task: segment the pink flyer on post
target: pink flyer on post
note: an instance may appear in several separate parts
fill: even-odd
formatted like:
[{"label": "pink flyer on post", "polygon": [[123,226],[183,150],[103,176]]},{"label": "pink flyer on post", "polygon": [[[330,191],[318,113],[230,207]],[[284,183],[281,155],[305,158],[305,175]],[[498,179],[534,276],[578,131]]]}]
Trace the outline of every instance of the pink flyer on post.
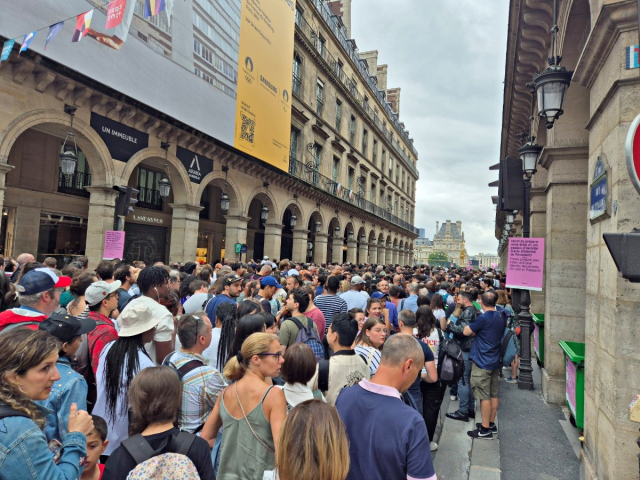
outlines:
[{"label": "pink flyer on post", "polygon": [[543,287],[544,245],[544,238],[521,238],[511,237],[509,241],[508,262],[506,282],[506,288],[515,288],[527,290],[541,291]]}]

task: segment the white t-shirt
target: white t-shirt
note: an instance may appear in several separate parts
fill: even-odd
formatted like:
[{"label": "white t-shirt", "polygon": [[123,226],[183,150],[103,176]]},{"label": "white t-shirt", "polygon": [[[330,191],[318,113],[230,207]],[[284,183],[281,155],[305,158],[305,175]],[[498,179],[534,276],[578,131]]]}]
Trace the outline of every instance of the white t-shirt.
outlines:
[{"label": "white t-shirt", "polygon": [[431,333],[426,337],[422,337],[421,341],[430,347],[435,358],[435,362],[436,368],[438,365],[438,360],[440,340],[438,331],[437,327],[431,331]]},{"label": "white t-shirt", "polygon": [[208,360],[211,366],[217,370],[221,372],[222,368],[219,368],[217,361],[219,343],[221,335],[221,328],[212,328],[212,337],[210,346],[203,351],[202,356]]},{"label": "white t-shirt", "polygon": [[[115,418],[110,417],[107,412],[106,384],[104,376],[105,364],[106,355],[115,342],[111,342],[104,347],[101,353],[96,375],[97,400],[92,413],[103,418],[107,422],[108,428],[108,433],[107,438],[109,442],[104,454],[109,456],[121,443],[121,442],[129,437],[128,430],[128,409],[126,406],[127,399],[126,392],[123,387],[118,399],[115,412],[116,414]],[[135,374],[146,368],[155,366],[151,359],[141,351],[138,351],[139,365],[139,369]],[[125,358],[123,362],[123,368],[121,374],[121,383],[126,377],[126,371],[127,359]]]},{"label": "white t-shirt", "polygon": [[444,310],[442,309],[435,309],[437,310],[433,310],[434,317],[439,321],[443,318],[446,317],[446,314]]},{"label": "white t-shirt", "polygon": [[[130,301],[125,310],[131,305],[145,305],[150,309],[154,317],[160,319],[160,323],[157,325],[153,341],[145,344],[145,348],[154,364],[159,364],[156,360],[156,355],[155,342],[164,342],[171,341],[173,337],[174,325],[173,316],[166,307],[160,304],[151,298],[142,296]],[[119,316],[118,323],[121,329],[120,318]],[[159,359],[161,364],[163,359]]]},{"label": "white t-shirt", "polygon": [[[192,314],[200,311],[204,311],[203,304],[204,304],[206,308],[206,304],[209,298],[213,298],[213,296],[209,297],[209,293],[197,293],[189,297],[183,305],[183,309],[185,314]],[[215,319],[212,320],[215,321]]]}]

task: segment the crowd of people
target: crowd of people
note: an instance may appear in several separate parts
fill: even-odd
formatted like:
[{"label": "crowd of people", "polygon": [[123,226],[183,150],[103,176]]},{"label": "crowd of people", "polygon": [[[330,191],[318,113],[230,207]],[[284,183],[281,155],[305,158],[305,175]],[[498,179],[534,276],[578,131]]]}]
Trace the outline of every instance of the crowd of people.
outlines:
[{"label": "crowd of people", "polygon": [[[467,433],[473,438],[488,439],[497,433],[498,385],[502,370],[502,342],[505,330],[520,331],[500,272],[390,265],[302,264],[287,260],[240,263],[146,265],[142,262],[103,261],[92,269],[86,257],[80,257],[59,270],[53,257],[40,263],[27,253],[3,261],[0,283],[0,479],[80,479],[172,478],[313,480],[436,478],[431,453],[439,448],[434,438],[444,394],[460,399],[459,410],[446,416],[458,421],[474,421],[478,402],[481,418]],[[505,380],[517,382],[517,355]],[[460,351],[457,370],[448,367],[457,361],[453,352]]]}]

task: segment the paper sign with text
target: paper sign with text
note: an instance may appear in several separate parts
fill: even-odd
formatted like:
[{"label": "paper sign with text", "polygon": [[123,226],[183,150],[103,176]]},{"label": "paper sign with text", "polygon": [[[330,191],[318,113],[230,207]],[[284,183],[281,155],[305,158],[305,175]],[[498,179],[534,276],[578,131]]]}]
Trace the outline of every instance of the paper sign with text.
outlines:
[{"label": "paper sign with text", "polygon": [[544,238],[519,238],[513,237],[509,239],[508,263],[506,283],[506,288],[515,288],[529,290],[541,291],[543,287],[544,245]]},{"label": "paper sign with text", "polygon": [[107,260],[111,260],[116,258],[121,259],[124,257],[125,233],[124,231],[111,231],[107,230],[105,233],[105,239],[103,259]]}]

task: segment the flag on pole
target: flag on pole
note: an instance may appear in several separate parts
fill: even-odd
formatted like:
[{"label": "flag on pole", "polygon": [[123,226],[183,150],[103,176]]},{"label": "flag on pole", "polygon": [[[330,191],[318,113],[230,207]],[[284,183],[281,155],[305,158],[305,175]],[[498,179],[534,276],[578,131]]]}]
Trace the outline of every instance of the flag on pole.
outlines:
[{"label": "flag on pole", "polygon": [[23,40],[22,45],[19,51],[19,54],[28,49],[33,39],[36,35],[38,31],[33,31],[33,32],[26,34]]},{"label": "flag on pole", "polygon": [[8,59],[15,43],[15,39],[11,39],[4,42],[2,49],[2,52],[0,58],[0,63]]},{"label": "flag on pole", "polygon": [[107,17],[105,29],[111,29],[116,27],[123,21],[126,5],[126,0],[114,0],[109,3],[107,11]]},{"label": "flag on pole", "polygon": [[337,183],[336,190],[336,195],[339,195],[340,194],[342,190],[342,185],[341,187],[340,183]]},{"label": "flag on pole", "polygon": [[63,27],[64,25],[64,21],[54,24],[49,27],[49,31],[46,38],[45,45],[44,49],[46,50],[48,44],[59,32]]},{"label": "flag on pole", "polygon": [[72,39],[72,42],[79,42],[86,33],[86,30],[89,29],[90,25],[92,19],[93,9],[77,16],[75,28]]},{"label": "flag on pole", "polygon": [[349,200],[352,200],[353,198],[353,190],[349,190],[348,195]]},{"label": "flag on pole", "polygon": [[145,0],[143,15],[144,18],[148,18],[148,17],[160,14],[165,8],[165,0]]},{"label": "flag on pole", "polygon": [[626,47],[626,69],[634,69],[640,67],[639,60],[639,45],[634,45]]}]

